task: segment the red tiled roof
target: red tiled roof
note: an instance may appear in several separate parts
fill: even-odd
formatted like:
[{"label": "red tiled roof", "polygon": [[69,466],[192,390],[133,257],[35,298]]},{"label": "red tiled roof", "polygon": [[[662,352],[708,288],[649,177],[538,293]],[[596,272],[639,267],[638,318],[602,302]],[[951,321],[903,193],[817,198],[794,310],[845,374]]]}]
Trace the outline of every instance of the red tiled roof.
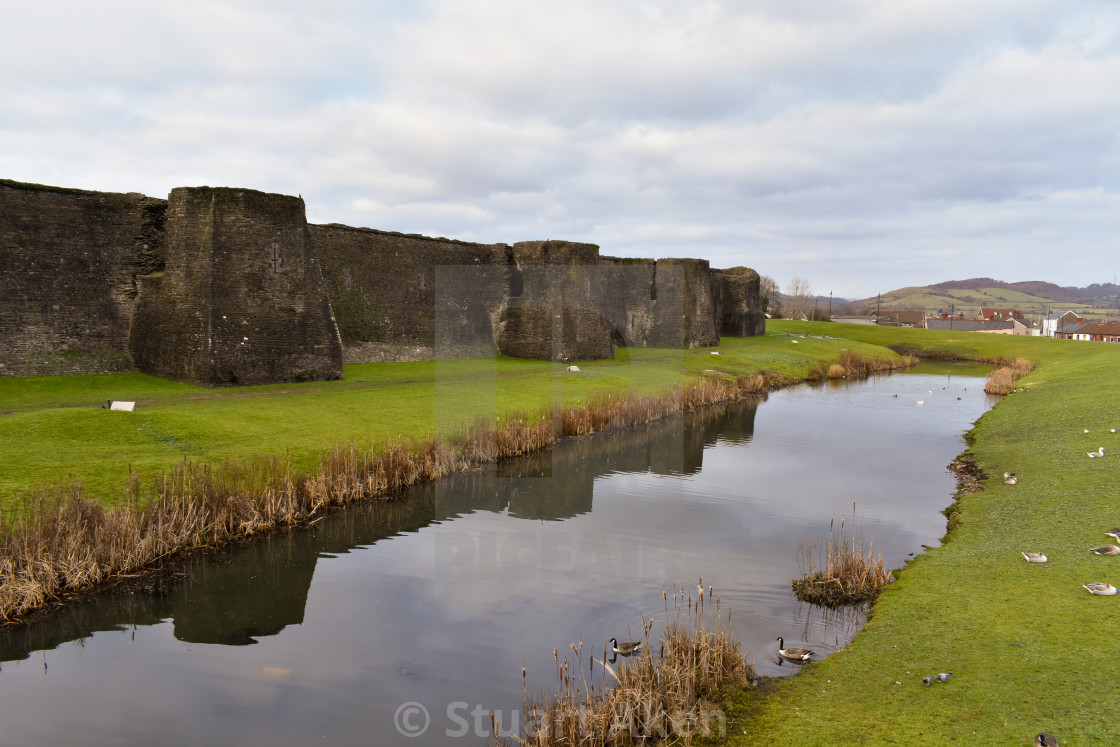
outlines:
[{"label": "red tiled roof", "polygon": [[1086,323],[1076,330],[1077,334],[1104,335],[1115,336],[1120,335],[1120,323]]}]

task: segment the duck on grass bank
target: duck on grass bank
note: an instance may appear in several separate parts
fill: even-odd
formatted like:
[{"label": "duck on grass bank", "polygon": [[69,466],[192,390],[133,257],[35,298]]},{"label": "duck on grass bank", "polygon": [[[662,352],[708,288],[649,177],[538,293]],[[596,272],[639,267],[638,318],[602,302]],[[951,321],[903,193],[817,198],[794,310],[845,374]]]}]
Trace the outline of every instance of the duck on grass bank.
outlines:
[{"label": "duck on grass bank", "polygon": [[1059,747],[1059,743],[1054,735],[1046,732],[1042,732],[1037,735],[1033,744],[1036,747]]},{"label": "duck on grass bank", "polygon": [[630,656],[638,652],[643,647],[643,642],[639,641],[628,641],[620,643],[613,637],[609,639],[611,646],[611,652],[617,655]]},{"label": "duck on grass bank", "polygon": [[1037,552],[1022,552],[1023,555],[1027,562],[1034,563],[1045,563],[1049,561],[1045,554]]},{"label": "duck on grass bank", "polygon": [[1018,478],[1015,472],[1004,472],[1004,483],[1007,485],[1013,485],[1017,484]]},{"label": "duck on grass bank", "polygon": [[810,662],[810,657],[814,655],[813,651],[809,649],[801,647],[794,647],[786,648],[784,645],[784,638],[780,636],[776,639],[779,643],[779,648],[778,653],[780,657],[791,661],[806,662]]},{"label": "duck on grass bank", "polygon": [[1119,541],[1120,541],[1120,527],[1117,527],[1105,532],[1105,536],[1109,536]]},{"label": "duck on grass bank", "polygon": [[1119,590],[1114,586],[1106,582],[1096,582],[1088,584],[1082,586],[1092,594],[1106,596],[1113,596],[1118,594]]},{"label": "duck on grass bank", "polygon": [[1104,449],[1102,445],[1097,452],[1088,452],[1087,454],[1090,458],[1103,457],[1104,455]]},{"label": "duck on grass bank", "polygon": [[1113,545],[1104,545],[1095,548],[1091,548],[1090,551],[1095,554],[1105,556],[1113,556],[1120,555],[1120,547]]}]

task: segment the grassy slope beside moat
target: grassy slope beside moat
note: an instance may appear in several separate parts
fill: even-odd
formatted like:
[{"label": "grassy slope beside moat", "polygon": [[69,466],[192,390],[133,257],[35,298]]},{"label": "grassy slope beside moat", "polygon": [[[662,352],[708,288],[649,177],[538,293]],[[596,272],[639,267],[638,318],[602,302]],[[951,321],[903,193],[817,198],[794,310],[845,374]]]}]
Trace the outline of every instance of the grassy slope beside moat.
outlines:
[{"label": "grassy slope beside moat", "polygon": [[[82,483],[84,495],[112,502],[119,500],[130,468],[153,480],[184,458],[211,463],[272,453],[285,454],[299,470],[313,471],[320,455],[337,444],[380,445],[392,439],[423,440],[481,419],[490,423],[515,411],[537,418],[547,405],[583,401],[608,392],[657,393],[699,378],[707,368],[735,375],[764,370],[788,380],[802,379],[813,365],[835,361],[846,347],[869,358],[897,356],[875,345],[832,340],[805,340],[796,346],[781,338],[726,339],[717,358],[706,349],[693,351],[645,349],[620,350],[616,360],[581,363],[581,373],[566,373],[561,365],[508,358],[347,366],[343,381],[215,389],[180,384],[138,374],[0,379],[0,508],[14,509],[36,489]],[[99,409],[108,399],[137,400],[139,408],[131,413]]]},{"label": "grassy slope beside moat", "polygon": [[[1112,541],[1102,533],[1120,524],[1120,435],[1109,431],[1120,426],[1120,345],[964,333],[844,326],[841,335],[870,342],[900,342],[986,356],[1027,357],[1039,366],[1020,382],[1031,390],[1010,395],[977,422],[970,452],[990,478],[982,491],[962,498],[959,524],[943,546],[916,556],[876,603],[870,622],[848,648],[808,667],[763,698],[748,691],[734,700],[727,744],[954,744],[1029,745],[1039,731],[1053,732],[1063,745],[1120,744],[1120,701],[1115,684],[1120,673],[1120,597],[1090,596],[1081,584],[1104,580],[1120,586],[1120,558],[1092,556],[1087,549]],[[780,323],[772,327],[837,334],[837,325]],[[1027,564],[1020,551],[1042,551],[1050,557],[1048,565]],[[950,682],[924,687],[921,677],[952,671]],[[1019,473],[1018,485],[1004,486],[1004,471]],[[1105,459],[1089,459],[1085,453],[1104,445]]]}]

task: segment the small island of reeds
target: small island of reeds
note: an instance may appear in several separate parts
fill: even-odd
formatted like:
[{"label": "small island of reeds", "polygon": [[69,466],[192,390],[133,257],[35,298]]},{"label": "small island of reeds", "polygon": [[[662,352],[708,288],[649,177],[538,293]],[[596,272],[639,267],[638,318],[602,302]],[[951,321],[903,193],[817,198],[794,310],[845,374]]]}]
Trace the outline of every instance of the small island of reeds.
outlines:
[{"label": "small island of reeds", "polygon": [[792,587],[799,600],[828,607],[861,603],[873,600],[893,578],[892,572],[884,567],[881,555],[875,556],[873,550],[873,538],[868,542],[866,553],[862,522],[857,535],[855,524],[855,504],[850,524],[842,519],[838,527],[831,519],[829,534],[822,548],[804,540],[799,541],[799,562],[803,576],[792,582]]}]

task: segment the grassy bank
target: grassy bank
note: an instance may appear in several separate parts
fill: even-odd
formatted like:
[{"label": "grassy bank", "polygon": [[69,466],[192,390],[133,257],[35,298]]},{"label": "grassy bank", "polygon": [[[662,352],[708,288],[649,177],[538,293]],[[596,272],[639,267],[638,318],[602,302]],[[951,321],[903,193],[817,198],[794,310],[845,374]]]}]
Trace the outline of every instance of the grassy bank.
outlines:
[{"label": "grassy bank", "polygon": [[[380,448],[390,441],[420,441],[453,435],[481,421],[496,425],[511,412],[536,414],[551,407],[583,403],[601,396],[656,395],[715,375],[728,378],[764,372],[776,383],[804,379],[813,367],[837,362],[846,347],[868,359],[899,358],[875,345],[831,340],[807,340],[797,347],[780,338],[726,339],[717,358],[708,349],[693,351],[646,349],[620,350],[616,360],[580,363],[581,372],[565,372],[562,365],[508,358],[347,366],[343,381],[217,389],[195,387],[137,374],[0,379],[0,439],[5,457],[0,466],[0,509],[10,511],[41,487],[82,485],[83,495],[111,505],[123,501],[132,474],[151,481],[185,459],[213,464],[279,454],[297,470],[313,471],[323,454],[338,444]],[[99,409],[109,399],[138,401],[137,411],[128,413]]]},{"label": "grassy bank", "polygon": [[[1109,540],[1103,533],[1120,523],[1116,484],[1120,466],[1120,406],[1120,346],[1060,340],[842,325],[781,323],[773,328],[838,335],[878,344],[900,345],[971,357],[1032,360],[1038,367],[1018,382],[1030,388],[1009,395],[981,419],[972,432],[969,455],[987,476],[980,491],[961,498],[958,524],[941,547],[926,551],[908,564],[875,604],[869,624],[846,649],[806,668],[766,696],[747,689],[725,705],[734,723],[724,744],[1030,744],[1038,731],[1052,732],[1066,745],[1120,743],[1114,687],[1120,651],[1120,597],[1092,597],[1081,585],[1099,580],[1120,584],[1118,558],[1096,557],[1086,550]],[[1047,565],[1026,564],[1021,551],[1045,552]],[[925,687],[921,677],[952,671],[950,681]],[[1089,460],[1086,453],[1104,445],[1107,457]],[[1005,470],[1019,474],[1017,485],[1003,485]]]},{"label": "grassy bank", "polygon": [[[585,364],[579,373],[546,363],[510,359],[356,366],[343,382],[217,390],[205,390],[135,375],[4,381],[2,435],[12,457],[4,465],[10,504],[0,535],[0,618],[10,620],[118,575],[132,573],[170,555],[315,520],[323,509],[391,494],[401,487],[548,446],[558,438],[648,422],[678,411],[732,400],[841,365],[854,373],[906,364],[906,359],[882,347],[835,340],[758,338],[727,341],[719,352],[636,350],[615,360]],[[139,401],[136,413],[114,412],[97,406],[108,398]],[[68,484],[50,486],[59,471],[69,475]]]}]

